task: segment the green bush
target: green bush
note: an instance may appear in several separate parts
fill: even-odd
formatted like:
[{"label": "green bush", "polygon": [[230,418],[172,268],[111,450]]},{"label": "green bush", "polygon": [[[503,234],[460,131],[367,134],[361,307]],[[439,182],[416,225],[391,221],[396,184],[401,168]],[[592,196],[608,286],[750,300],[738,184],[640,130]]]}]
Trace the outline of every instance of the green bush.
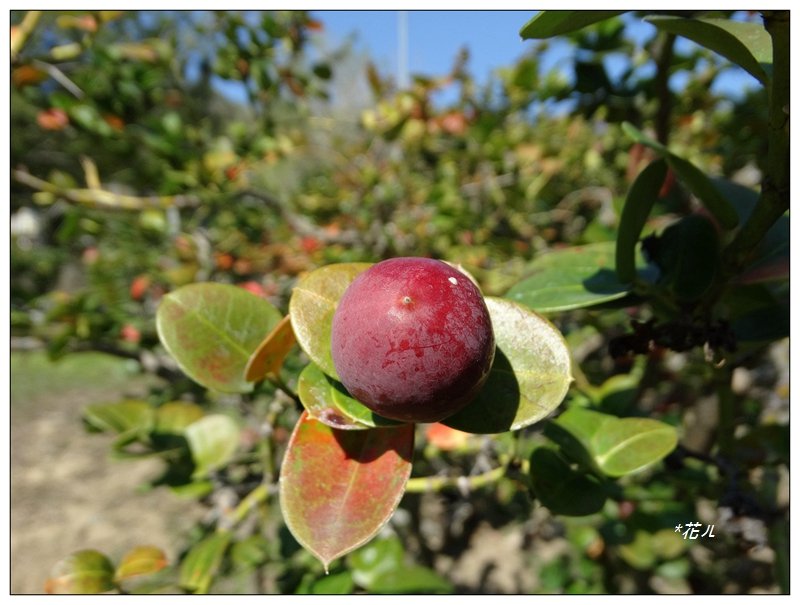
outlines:
[{"label": "green bush", "polygon": [[[210,13],[30,12],[12,14],[12,337],[34,337],[55,357],[90,348],[128,357],[163,379],[147,398],[86,407],[87,428],[114,434],[113,453],[121,458],[157,457],[164,473],[150,482],[207,505],[210,522],[197,526],[175,562],[156,547],[138,547],[116,561],[93,549],[66,556],[47,584],[48,592],[207,592],[246,577],[248,590],[301,594],[494,592],[657,593],[788,592],[788,386],[789,262],[788,13],[659,15],[550,11],[537,14],[520,32],[525,40],[562,37],[575,47],[574,83],[540,69],[538,47],[478,88],[462,55],[442,78],[418,76],[408,90],[397,91],[370,65],[365,76],[373,97],[356,122],[338,119],[330,104],[340,52],[320,58],[310,45],[321,25],[306,12]],[[346,286],[371,263],[395,256],[431,256],[459,265],[481,285],[499,346],[489,378],[474,402],[458,414],[432,425],[399,424],[380,418],[347,393],[330,362],[329,321]],[[515,535],[523,579],[511,588],[490,578],[465,582],[455,569],[486,526]],[[716,76],[733,65],[751,75],[760,87],[739,101],[722,99],[709,89]],[[617,51],[638,62],[616,80],[609,77],[602,60]],[[631,18],[654,25],[650,39],[638,48],[625,33]],[[240,87],[246,103],[232,103],[217,93],[214,82]],[[458,99],[445,107],[434,98],[444,86],[456,87]],[[676,93],[667,84],[675,72],[685,72],[688,84]],[[753,546],[769,554],[766,569],[753,557]],[[696,43],[687,55],[677,51],[680,37]],[[570,102],[560,116],[548,113],[555,101]]]}]

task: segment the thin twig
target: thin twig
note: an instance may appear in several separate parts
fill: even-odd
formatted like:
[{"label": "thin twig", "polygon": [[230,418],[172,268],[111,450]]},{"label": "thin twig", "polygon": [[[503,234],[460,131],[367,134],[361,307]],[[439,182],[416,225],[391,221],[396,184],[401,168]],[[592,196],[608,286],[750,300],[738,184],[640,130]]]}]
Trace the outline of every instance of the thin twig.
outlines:
[{"label": "thin twig", "polygon": [[70,202],[92,208],[97,208],[113,210],[141,210],[149,208],[155,208],[164,209],[172,207],[185,207],[199,205],[200,200],[193,196],[182,195],[166,196],[134,196],[117,193],[102,189],[64,188],[34,176],[25,170],[13,169],[11,173],[12,178],[18,182],[39,191],[47,192],[60,197]]}]

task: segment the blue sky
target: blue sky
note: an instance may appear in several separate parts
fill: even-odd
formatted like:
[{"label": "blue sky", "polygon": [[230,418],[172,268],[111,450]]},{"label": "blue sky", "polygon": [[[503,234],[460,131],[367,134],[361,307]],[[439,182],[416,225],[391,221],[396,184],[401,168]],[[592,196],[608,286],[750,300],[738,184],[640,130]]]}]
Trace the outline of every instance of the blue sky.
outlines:
[{"label": "blue sky", "polygon": [[[469,70],[479,83],[485,82],[495,68],[509,65],[532,47],[536,42],[522,40],[519,35],[520,29],[537,11],[471,11],[407,11],[408,51],[407,55],[408,69],[411,74],[441,75],[448,72],[460,48],[466,45],[470,51]],[[353,37],[355,50],[367,53],[384,75],[398,74],[398,11],[312,11],[313,15],[323,23],[325,34],[332,47]],[[757,86],[755,80],[741,70],[733,69],[726,71],[715,84],[715,91],[738,97],[745,88]],[[553,40],[550,44],[550,50],[541,58],[543,70],[562,66],[569,72],[569,44]],[[631,15],[626,17],[631,22],[627,34],[638,42],[648,39],[654,30],[652,26]],[[613,78],[616,65],[613,59],[607,62],[607,68]],[[680,87],[682,77],[676,76],[674,86]],[[679,44],[690,45],[688,41],[679,39]]]}]

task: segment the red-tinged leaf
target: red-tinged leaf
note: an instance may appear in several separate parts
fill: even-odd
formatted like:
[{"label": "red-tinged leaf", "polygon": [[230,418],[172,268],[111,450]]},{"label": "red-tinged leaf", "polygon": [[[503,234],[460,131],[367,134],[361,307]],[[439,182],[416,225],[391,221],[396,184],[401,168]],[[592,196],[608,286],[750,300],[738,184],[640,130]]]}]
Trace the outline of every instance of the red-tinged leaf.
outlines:
[{"label": "red-tinged leaf", "polygon": [[184,372],[196,382],[207,388],[223,392],[244,393],[252,391],[254,384],[244,379],[245,368],[252,354],[263,339],[280,321],[282,315],[271,303],[235,286],[213,283],[193,283],[180,288],[163,297],[156,314],[156,326],[160,340]]},{"label": "red-tinged leaf", "polygon": [[115,577],[116,581],[126,580],[135,577],[155,573],[166,567],[168,563],[166,556],[162,550],[154,546],[137,546],[127,552],[118,566],[116,572]]},{"label": "red-tinged leaf", "polygon": [[245,380],[252,382],[258,381],[270,374],[278,374],[286,356],[295,344],[296,340],[289,316],[287,314],[264,339],[249,359],[245,369]]},{"label": "red-tinged leaf", "polygon": [[445,451],[452,451],[464,448],[467,444],[472,434],[455,429],[440,423],[432,423],[426,429],[425,434],[427,441],[439,449]]},{"label": "red-tinged leaf", "polygon": [[414,425],[356,431],[337,430],[313,418],[304,410],[293,432],[281,470],[280,483],[281,508],[288,527],[298,542],[320,559],[326,569],[332,561],[369,541],[390,518],[400,501],[411,471],[414,435]]},{"label": "red-tinged leaf", "polygon": [[45,592],[49,594],[98,594],[108,592],[114,589],[114,568],[107,556],[98,551],[89,549],[76,552],[58,562],[45,584]]}]

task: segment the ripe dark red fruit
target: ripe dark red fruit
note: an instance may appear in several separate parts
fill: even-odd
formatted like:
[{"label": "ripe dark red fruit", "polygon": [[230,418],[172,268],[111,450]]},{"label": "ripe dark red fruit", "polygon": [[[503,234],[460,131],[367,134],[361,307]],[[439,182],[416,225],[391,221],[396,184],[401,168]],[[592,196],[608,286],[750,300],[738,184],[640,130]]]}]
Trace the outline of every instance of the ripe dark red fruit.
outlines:
[{"label": "ripe dark red fruit", "polygon": [[494,357],[495,343],[490,316],[480,292],[467,276],[443,262],[424,258],[396,258],[377,263],[355,278],[340,300],[333,319],[331,344],[333,362],[340,379],[351,395],[381,416],[407,422],[435,422],[452,415],[472,400],[487,378]]}]

